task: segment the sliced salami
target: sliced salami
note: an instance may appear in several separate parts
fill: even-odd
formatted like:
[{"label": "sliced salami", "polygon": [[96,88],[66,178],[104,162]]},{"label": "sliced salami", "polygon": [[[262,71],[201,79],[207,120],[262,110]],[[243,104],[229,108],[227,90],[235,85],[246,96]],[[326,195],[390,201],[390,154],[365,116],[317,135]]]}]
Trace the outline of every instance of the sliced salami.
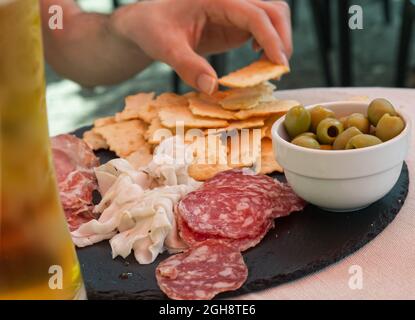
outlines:
[{"label": "sliced salami", "polygon": [[221,240],[233,246],[242,252],[247,250],[256,246],[274,226],[274,221],[269,219],[265,223],[261,228],[260,232],[256,236],[252,237],[247,237],[238,239],[224,238],[224,237],[208,235],[196,232],[190,229],[186,223],[178,214],[178,223],[179,233],[183,241],[190,247],[194,245],[209,239]]},{"label": "sliced salami", "polygon": [[202,188],[205,189],[215,188],[227,186],[228,187],[238,188],[238,190],[250,190],[263,193],[273,201],[271,218],[276,218],[286,216],[295,211],[300,211],[305,207],[306,203],[305,201],[298,197],[289,185],[278,181],[266,175],[255,175],[252,171],[243,169],[235,169],[222,172],[218,174],[204,183]]},{"label": "sliced salami", "polygon": [[236,187],[217,187],[219,188],[200,189],[190,193],[181,200],[178,206],[178,212],[191,229],[197,232],[205,234],[237,239],[245,237],[255,237],[267,219],[272,216],[272,211],[273,203],[270,198],[261,192],[250,190],[241,190]]},{"label": "sliced salami", "polygon": [[207,240],[195,245],[183,253],[172,256],[160,263],[156,270],[156,276],[158,284],[161,289],[169,298],[179,300],[204,300],[211,299],[218,294],[222,292],[235,290],[241,287],[247,278],[248,271],[240,252],[232,246],[223,241],[213,240]]}]

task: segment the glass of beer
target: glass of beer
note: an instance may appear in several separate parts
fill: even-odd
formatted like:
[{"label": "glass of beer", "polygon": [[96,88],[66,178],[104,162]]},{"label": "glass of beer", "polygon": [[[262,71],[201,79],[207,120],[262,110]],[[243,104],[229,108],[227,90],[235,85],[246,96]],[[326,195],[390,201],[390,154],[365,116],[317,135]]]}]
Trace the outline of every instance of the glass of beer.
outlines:
[{"label": "glass of beer", "polygon": [[38,0],[0,0],[0,163],[0,299],[76,299],[86,297],[80,268],[60,202],[50,149],[45,101],[45,85],[40,13]]}]

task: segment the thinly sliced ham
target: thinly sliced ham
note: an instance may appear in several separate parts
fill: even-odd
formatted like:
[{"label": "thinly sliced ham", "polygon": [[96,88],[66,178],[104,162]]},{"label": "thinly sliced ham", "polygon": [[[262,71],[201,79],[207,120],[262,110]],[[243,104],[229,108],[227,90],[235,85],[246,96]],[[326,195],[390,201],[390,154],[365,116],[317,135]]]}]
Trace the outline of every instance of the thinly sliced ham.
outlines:
[{"label": "thinly sliced ham", "polygon": [[71,231],[76,229],[82,224],[96,218],[96,214],[94,214],[92,200],[93,191],[98,188],[93,168],[99,165],[99,161],[92,151],[84,141],[72,135],[66,134],[56,136],[51,139],[52,151],[59,191],[62,205]]}]

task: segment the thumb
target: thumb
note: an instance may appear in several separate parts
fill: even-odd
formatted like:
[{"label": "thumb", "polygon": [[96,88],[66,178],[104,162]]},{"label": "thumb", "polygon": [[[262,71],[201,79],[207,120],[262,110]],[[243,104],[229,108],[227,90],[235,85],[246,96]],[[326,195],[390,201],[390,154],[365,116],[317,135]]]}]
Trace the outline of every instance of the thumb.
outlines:
[{"label": "thumb", "polygon": [[195,52],[189,47],[182,47],[169,56],[166,61],[178,74],[187,84],[202,92],[210,95],[216,91],[218,86],[217,74],[207,60]]}]

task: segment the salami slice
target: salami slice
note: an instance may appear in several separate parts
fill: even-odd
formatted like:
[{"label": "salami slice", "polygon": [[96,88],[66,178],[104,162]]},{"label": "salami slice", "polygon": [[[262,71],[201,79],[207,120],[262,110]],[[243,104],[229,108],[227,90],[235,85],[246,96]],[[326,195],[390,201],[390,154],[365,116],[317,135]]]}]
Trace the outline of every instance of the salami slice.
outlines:
[{"label": "salami slice", "polygon": [[241,190],[236,187],[217,187],[219,188],[200,189],[190,193],[181,200],[178,206],[178,210],[181,216],[191,229],[197,232],[205,234],[237,239],[245,237],[255,237],[268,218],[272,216],[272,211],[273,203],[270,198],[261,192],[250,190]]},{"label": "salami slice", "polygon": [[183,253],[172,256],[160,263],[156,270],[156,276],[158,284],[161,289],[169,298],[179,300],[204,300],[211,299],[218,294],[222,292],[235,290],[241,287],[247,278],[248,271],[241,254],[239,251],[225,242],[216,240],[207,240],[197,244]]},{"label": "salami slice", "polygon": [[190,247],[194,245],[209,239],[221,240],[233,246],[242,252],[256,246],[263,239],[270,229],[274,228],[274,221],[269,219],[265,223],[262,227],[260,231],[256,236],[252,237],[247,237],[238,239],[224,238],[224,237],[208,235],[196,232],[190,229],[186,223],[178,214],[178,223],[179,233],[183,241]]},{"label": "salami slice", "polygon": [[238,190],[250,190],[263,193],[269,197],[273,203],[272,208],[272,218],[276,218],[286,216],[293,212],[300,211],[305,207],[306,203],[303,199],[299,198],[288,184],[277,181],[277,180],[265,175],[255,175],[252,171],[245,169],[235,169],[222,172],[216,175],[204,183],[202,188],[205,189],[215,188],[227,186],[228,187],[238,188]]}]

